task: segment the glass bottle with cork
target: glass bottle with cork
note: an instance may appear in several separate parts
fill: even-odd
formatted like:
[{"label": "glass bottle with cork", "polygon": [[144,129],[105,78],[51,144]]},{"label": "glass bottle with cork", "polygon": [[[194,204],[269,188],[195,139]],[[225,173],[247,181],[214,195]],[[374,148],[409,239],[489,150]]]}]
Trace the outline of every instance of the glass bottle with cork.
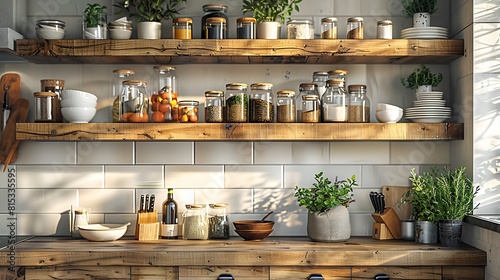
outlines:
[{"label": "glass bottle with cork", "polygon": [[173,189],[169,187],[168,191],[167,198],[162,204],[162,223],[160,237],[166,239],[177,239],[178,235],[178,206],[173,196]]},{"label": "glass bottle with cork", "polygon": [[348,122],[365,123],[370,123],[370,101],[366,94],[367,89],[366,85],[356,84],[348,86],[349,96],[349,113]]}]

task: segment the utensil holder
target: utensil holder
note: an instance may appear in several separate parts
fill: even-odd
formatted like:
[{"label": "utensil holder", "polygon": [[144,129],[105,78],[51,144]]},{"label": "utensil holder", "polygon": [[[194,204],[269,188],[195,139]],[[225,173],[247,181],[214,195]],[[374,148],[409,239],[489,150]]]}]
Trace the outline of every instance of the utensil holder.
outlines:
[{"label": "utensil holder", "polygon": [[[385,225],[385,226],[394,239],[401,239],[401,222],[397,214],[393,208],[389,207],[385,209],[384,213],[372,213],[372,216],[376,223],[386,224]],[[383,228],[384,227],[380,226],[378,232],[378,236],[382,235]],[[380,239],[373,236],[373,230],[372,232],[372,237],[376,239]],[[374,228],[375,230],[375,226],[374,224]]]},{"label": "utensil holder", "polygon": [[135,236],[139,241],[154,240],[159,240],[159,223],[157,217],[157,211],[155,210],[152,212],[137,212],[137,219],[135,232]]}]

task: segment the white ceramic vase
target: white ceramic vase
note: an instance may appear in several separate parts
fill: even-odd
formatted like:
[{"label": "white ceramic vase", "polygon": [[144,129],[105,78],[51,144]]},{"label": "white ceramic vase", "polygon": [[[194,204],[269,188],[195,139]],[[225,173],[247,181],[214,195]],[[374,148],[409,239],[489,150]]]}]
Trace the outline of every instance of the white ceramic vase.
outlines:
[{"label": "white ceramic vase", "polygon": [[257,39],[280,39],[281,31],[281,23],[279,22],[262,22],[257,24],[256,35]]},{"label": "white ceramic vase", "polygon": [[321,213],[308,213],[307,230],[308,237],[314,241],[323,242],[340,242],[348,240],[351,235],[351,230],[349,214],[347,207],[342,206],[338,206]]},{"label": "white ceramic vase", "polygon": [[413,27],[427,27],[431,26],[431,18],[429,13],[415,13],[413,16]]},{"label": "white ceramic vase", "polygon": [[139,22],[137,25],[137,33],[138,39],[160,39],[161,37],[161,23],[159,22]]}]

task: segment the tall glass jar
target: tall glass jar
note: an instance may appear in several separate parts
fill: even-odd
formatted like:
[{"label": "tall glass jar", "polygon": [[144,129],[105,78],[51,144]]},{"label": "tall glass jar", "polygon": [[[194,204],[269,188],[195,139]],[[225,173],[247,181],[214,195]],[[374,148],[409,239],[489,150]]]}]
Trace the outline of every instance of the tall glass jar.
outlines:
[{"label": "tall glass jar", "polygon": [[327,80],[327,88],[326,92],[322,97],[322,118],[323,122],[348,122],[348,101],[347,95],[344,88],[344,84],[343,80],[337,79]]},{"label": "tall glass jar", "polygon": [[245,17],[241,18],[237,18],[237,39],[255,39],[256,37],[256,19],[251,17]]},{"label": "tall glass jar", "polygon": [[347,39],[363,39],[364,37],[364,19],[361,17],[351,17],[353,18],[348,18],[347,23]]},{"label": "tall glass jar", "polygon": [[175,122],[179,121],[178,108],[178,92],[177,85],[176,68],[172,66],[168,66],[155,66],[154,68],[157,72],[157,76],[158,92],[151,95],[151,109],[155,117],[154,122]]},{"label": "tall glass jar", "polygon": [[210,91],[205,91],[205,122],[210,123],[220,123],[224,122],[224,91],[219,91],[214,90]]},{"label": "tall glass jar", "polygon": [[237,123],[248,122],[248,105],[249,99],[247,91],[247,84],[241,83],[231,83],[226,85],[226,104],[225,102],[226,110],[226,122],[235,122]]},{"label": "tall glass jar", "polygon": [[337,39],[338,37],[338,31],[337,18],[333,17],[330,17],[326,18],[322,18],[321,23],[321,38],[324,39]]},{"label": "tall glass jar", "polygon": [[225,18],[217,17],[211,17],[213,18],[208,18],[206,21],[206,25],[205,29],[206,33],[206,39],[223,39],[227,38],[227,22]]},{"label": "tall glass jar", "polygon": [[367,89],[366,85],[361,85],[357,84],[348,86],[349,96],[349,113],[348,122],[359,122],[366,123],[370,122],[370,101],[366,94],[366,89]]},{"label": "tall glass jar", "polygon": [[346,70],[338,69],[334,69],[336,70],[332,70],[328,71],[328,80],[333,79],[339,79],[344,81],[344,89],[347,93],[347,79],[348,71]]},{"label": "tall glass jar", "polygon": [[123,87],[123,81],[130,80],[135,73],[135,70],[125,69],[117,69],[113,71],[112,94],[113,100],[113,105],[111,111],[111,118],[112,122],[120,122],[119,105],[119,97],[122,91]]},{"label": "tall glass jar", "polygon": [[292,123],[296,122],[296,113],[295,96],[295,92],[291,90],[285,90],[277,92],[277,122],[282,123]]},{"label": "tall glass jar", "polygon": [[224,4],[207,4],[202,6],[204,13],[201,20],[201,37],[202,39],[206,39],[206,22],[208,18],[216,17],[220,18],[224,18],[226,23],[226,28],[225,33],[223,37],[227,39],[227,31],[229,27],[228,23],[229,19],[226,13],[228,6]]},{"label": "tall glass jar", "polygon": [[214,204],[209,204],[210,209],[208,213],[209,225],[209,239],[229,239],[230,235],[229,234],[229,220],[228,216],[227,211],[228,204],[224,203],[218,203]]},{"label": "tall glass jar", "polygon": [[150,100],[147,91],[147,82],[143,80],[127,80],[122,83],[123,87],[119,102],[119,113],[121,122],[144,123],[149,122],[149,115],[148,113]]},{"label": "tall glass jar", "polygon": [[208,219],[205,204],[188,204],[184,213],[183,214],[183,239],[198,240],[204,240],[208,239],[208,234],[209,230],[208,225]]},{"label": "tall glass jar", "polygon": [[267,83],[255,83],[251,85],[249,100],[249,122],[256,122],[260,123],[265,122],[274,122],[274,97],[272,91],[273,84]]},{"label": "tall glass jar", "polygon": [[321,96],[325,93],[326,89],[326,82],[328,79],[328,72],[322,71],[317,71],[313,73],[313,84],[314,82],[317,86],[317,90],[319,95]]},{"label": "tall glass jar", "polygon": [[45,123],[52,122],[56,122],[56,109],[55,103],[58,97],[56,93],[52,92],[34,92],[35,106],[35,115],[34,122],[41,122]]},{"label": "tall glass jar", "polygon": [[298,122],[307,123],[316,123],[320,122],[321,116],[321,105],[319,96],[314,94],[310,94],[306,95],[302,95],[301,102],[297,109]]},{"label": "tall glass jar", "polygon": [[181,17],[183,18],[174,18],[172,21],[172,29],[173,39],[192,39],[192,24],[193,20],[190,18]]},{"label": "tall glass jar", "polygon": [[54,100],[55,119],[53,120],[56,122],[63,122],[63,118],[62,114],[61,109],[62,90],[64,89],[65,82],[64,80],[56,79],[42,79],[41,81],[40,79],[41,85],[41,92],[52,92],[56,94],[58,96]]}]

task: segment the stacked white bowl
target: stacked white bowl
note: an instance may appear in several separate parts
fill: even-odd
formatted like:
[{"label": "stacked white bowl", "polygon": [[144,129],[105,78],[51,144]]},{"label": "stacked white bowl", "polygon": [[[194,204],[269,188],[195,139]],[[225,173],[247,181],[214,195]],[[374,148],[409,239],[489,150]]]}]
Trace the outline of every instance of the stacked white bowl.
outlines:
[{"label": "stacked white bowl", "polygon": [[42,39],[63,39],[65,35],[65,22],[60,20],[45,19],[43,20],[38,20],[36,23],[36,28],[35,26],[36,34],[37,38]]},{"label": "stacked white bowl", "polygon": [[87,123],[91,121],[94,117],[96,113],[97,98],[94,94],[87,92],[79,90],[71,89],[64,89],[61,94],[61,111],[63,116],[67,122],[74,123]]},{"label": "stacked white bowl", "polygon": [[379,122],[384,123],[397,123],[403,116],[403,109],[397,106],[391,104],[383,103],[378,103],[376,109],[376,117]]}]

